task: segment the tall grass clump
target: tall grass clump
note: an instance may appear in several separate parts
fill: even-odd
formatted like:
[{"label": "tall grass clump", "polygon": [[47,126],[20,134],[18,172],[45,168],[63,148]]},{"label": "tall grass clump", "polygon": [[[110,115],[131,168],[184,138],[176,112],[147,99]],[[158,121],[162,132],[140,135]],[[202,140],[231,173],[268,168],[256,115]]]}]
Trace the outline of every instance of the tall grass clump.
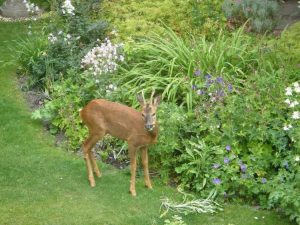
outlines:
[{"label": "tall grass clump", "polygon": [[235,80],[243,79],[258,63],[258,49],[249,47],[254,45],[251,37],[243,35],[242,28],[230,36],[226,36],[222,31],[217,35],[213,41],[209,41],[204,37],[196,38],[186,41],[179,37],[170,29],[166,29],[165,36],[154,35],[153,37],[143,39],[135,45],[129,57],[131,60],[121,70],[120,76],[116,76],[124,86],[128,88],[128,95],[132,95],[140,90],[155,87],[158,91],[162,92],[163,97],[169,101],[178,103],[192,110],[195,104],[195,99],[192,97],[196,87],[203,87],[206,81],[198,78],[208,75],[214,78],[222,76],[224,79]]}]

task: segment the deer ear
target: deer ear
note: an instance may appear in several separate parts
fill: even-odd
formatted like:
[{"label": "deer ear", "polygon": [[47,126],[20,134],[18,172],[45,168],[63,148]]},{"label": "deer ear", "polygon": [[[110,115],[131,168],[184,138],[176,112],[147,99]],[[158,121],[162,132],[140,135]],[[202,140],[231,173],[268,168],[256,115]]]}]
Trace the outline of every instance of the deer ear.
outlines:
[{"label": "deer ear", "polygon": [[161,100],[161,96],[160,95],[156,97],[155,96],[153,103],[156,107],[157,106],[160,104]]},{"label": "deer ear", "polygon": [[137,94],[136,98],[137,96],[137,101],[141,104],[139,105],[144,105],[145,101],[144,103],[144,99],[142,95],[143,94]]}]

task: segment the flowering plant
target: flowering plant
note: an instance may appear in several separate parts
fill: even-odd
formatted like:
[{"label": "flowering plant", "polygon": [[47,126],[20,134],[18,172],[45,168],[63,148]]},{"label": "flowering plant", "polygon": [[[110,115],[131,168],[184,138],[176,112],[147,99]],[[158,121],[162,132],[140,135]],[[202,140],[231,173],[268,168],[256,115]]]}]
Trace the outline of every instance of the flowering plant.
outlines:
[{"label": "flowering plant", "polygon": [[74,16],[75,14],[75,7],[72,5],[71,0],[65,0],[61,7],[62,13],[64,15],[69,15]]},{"label": "flowering plant", "polygon": [[286,131],[288,131],[293,129],[293,127],[298,125],[300,120],[300,104],[299,106],[300,98],[300,87],[299,82],[294,82],[293,84],[285,89],[285,94],[287,98],[286,98],[285,102],[287,105],[287,111],[288,111],[287,115],[286,122],[283,128]]},{"label": "flowering plant", "polygon": [[92,72],[92,73],[95,77],[99,76],[103,74],[111,73],[116,71],[118,67],[118,63],[124,61],[124,56],[120,52],[120,50],[123,45],[124,44],[112,44],[110,40],[107,37],[100,45],[95,47],[88,52],[81,61],[81,67]]},{"label": "flowering plant", "polygon": [[219,104],[223,104],[225,98],[233,89],[232,85],[226,81],[223,77],[219,76],[215,78],[210,74],[203,75],[200,69],[196,69],[194,73],[194,75],[199,79],[195,79],[195,84],[193,84],[191,88],[196,92],[194,92],[198,97],[200,102],[201,102],[196,108],[199,114],[199,111],[207,113],[211,111],[214,111],[217,105]]}]

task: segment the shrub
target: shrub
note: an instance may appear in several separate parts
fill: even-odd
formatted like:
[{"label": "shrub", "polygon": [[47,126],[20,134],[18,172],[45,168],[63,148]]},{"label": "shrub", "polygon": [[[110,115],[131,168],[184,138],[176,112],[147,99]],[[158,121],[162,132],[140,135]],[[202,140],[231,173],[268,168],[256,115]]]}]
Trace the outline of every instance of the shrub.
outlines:
[{"label": "shrub", "polygon": [[191,17],[192,23],[195,29],[194,33],[201,31],[201,35],[204,35],[210,38],[215,35],[218,35],[220,29],[224,28],[226,20],[226,18],[223,13],[222,10],[222,1],[216,0],[208,0],[200,1],[196,0],[192,0],[188,2],[190,2],[191,12]]},{"label": "shrub", "polygon": [[46,69],[46,65],[41,63],[43,59],[45,56],[48,44],[46,38],[42,36],[33,36],[16,42],[16,43],[14,51],[16,51],[18,55],[18,57],[16,60],[19,67],[19,72],[23,74],[29,75],[31,79],[29,79],[29,86],[32,86],[37,83],[41,81],[41,80],[44,76]]},{"label": "shrub", "polygon": [[256,32],[261,32],[270,31],[275,26],[276,22],[277,13],[279,8],[278,2],[275,0],[225,0],[223,6],[223,10],[226,16],[232,23],[240,25],[248,20],[250,21],[250,29]]},{"label": "shrub", "polygon": [[[67,70],[71,68],[79,72],[80,70],[80,62],[83,57],[90,49],[96,45],[99,39],[102,40],[106,31],[107,24],[102,21],[89,21],[89,10],[93,1],[89,0],[84,4],[77,1],[75,3],[74,12],[70,13],[63,13],[63,12],[59,3],[58,12],[58,16],[54,15],[52,16],[49,24],[43,29],[46,33],[42,36],[48,36],[48,43],[43,45],[42,55],[37,56],[34,65],[35,68],[31,69],[27,69],[31,78],[30,81],[33,86],[50,89],[53,82],[59,80],[67,74]],[[23,54],[20,59],[22,64],[30,64],[33,53],[29,54]],[[20,50],[26,53],[28,46],[24,45],[24,50]],[[41,39],[39,42],[43,41],[44,44],[46,39]]]},{"label": "shrub", "polygon": [[175,166],[177,162],[179,154],[179,149],[181,149],[181,139],[180,141],[181,131],[183,126],[186,122],[187,117],[184,110],[173,103],[162,103],[159,107],[157,112],[159,123],[159,136],[158,143],[150,147],[149,153],[151,164],[150,163],[151,168],[159,172],[160,175],[166,183],[175,175],[174,172]]},{"label": "shrub", "polygon": [[137,1],[128,0],[124,1],[103,1],[104,17],[112,24],[113,28],[117,30],[122,40],[149,35],[153,32],[160,33],[164,31],[162,24],[166,24],[175,29],[179,33],[183,34],[190,31],[190,18],[189,13],[190,9],[188,1],[177,0],[171,1],[166,0],[142,1]]}]

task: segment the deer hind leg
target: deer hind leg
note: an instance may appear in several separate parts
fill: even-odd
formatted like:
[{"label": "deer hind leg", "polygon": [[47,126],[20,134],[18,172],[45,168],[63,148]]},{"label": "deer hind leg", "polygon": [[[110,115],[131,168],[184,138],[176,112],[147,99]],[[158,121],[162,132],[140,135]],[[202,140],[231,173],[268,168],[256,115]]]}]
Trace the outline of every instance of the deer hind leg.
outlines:
[{"label": "deer hind leg", "polygon": [[98,167],[94,153],[91,151],[89,153],[89,158],[91,159],[93,170],[95,174],[97,177],[101,177],[101,173]]},{"label": "deer hind leg", "polygon": [[[85,141],[83,145],[83,151],[85,162],[86,160],[87,173],[89,181],[91,187],[95,187],[96,183],[95,182],[91,161],[92,160],[94,168],[96,163],[94,160],[96,160],[92,157],[91,156],[91,150],[97,142],[104,134],[100,133],[96,134],[98,135],[92,135],[90,134],[88,138]],[[98,168],[98,166],[97,168],[100,174],[100,172]]]},{"label": "deer hind leg", "polygon": [[148,163],[148,151],[146,147],[145,147],[141,149],[141,155],[142,163],[144,171],[144,178],[145,186],[150,189],[152,189],[152,186],[149,174]]},{"label": "deer hind leg", "polygon": [[130,187],[129,191],[131,195],[135,197],[136,195],[135,185],[136,173],[136,148],[133,147],[129,145],[129,152],[130,160],[131,174]]}]

